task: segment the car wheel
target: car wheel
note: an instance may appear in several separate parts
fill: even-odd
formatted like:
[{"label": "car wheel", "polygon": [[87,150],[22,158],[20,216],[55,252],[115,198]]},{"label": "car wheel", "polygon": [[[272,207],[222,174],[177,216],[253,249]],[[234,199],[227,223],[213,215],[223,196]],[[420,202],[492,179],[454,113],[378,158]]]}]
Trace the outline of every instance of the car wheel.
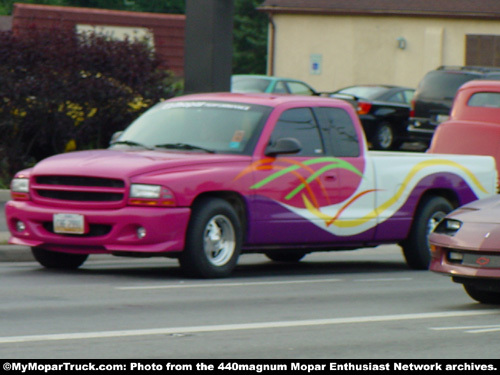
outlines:
[{"label": "car wheel", "polygon": [[304,258],[307,253],[303,252],[289,251],[284,250],[282,251],[274,251],[266,252],[265,254],[270,260],[278,262],[289,262],[291,263],[298,262]]},{"label": "car wheel", "polygon": [[76,269],[82,265],[88,258],[88,254],[74,254],[58,252],[50,251],[37,247],[32,247],[31,250],[34,257],[41,265],[47,268],[56,269]]},{"label": "car wheel", "polygon": [[376,130],[372,138],[371,142],[374,149],[379,150],[391,150],[394,146],[394,133],[392,128],[389,123],[382,123],[378,125]]},{"label": "car wheel", "polygon": [[464,283],[463,286],[467,294],[473,299],[481,303],[488,304],[500,304],[500,292],[492,291],[478,288],[472,285]]},{"label": "car wheel", "polygon": [[191,277],[211,278],[228,277],[236,266],[241,251],[242,233],[240,221],[234,209],[227,201],[216,198],[200,200],[193,208],[186,238],[185,248],[179,256],[179,262],[184,272]]},{"label": "car wheel", "polygon": [[433,196],[424,198],[418,208],[410,232],[409,237],[401,243],[404,256],[409,267],[413,269],[420,270],[428,269],[431,259],[430,248],[428,240],[429,234],[435,227],[447,214],[453,210],[452,204],[446,199],[442,197]]}]

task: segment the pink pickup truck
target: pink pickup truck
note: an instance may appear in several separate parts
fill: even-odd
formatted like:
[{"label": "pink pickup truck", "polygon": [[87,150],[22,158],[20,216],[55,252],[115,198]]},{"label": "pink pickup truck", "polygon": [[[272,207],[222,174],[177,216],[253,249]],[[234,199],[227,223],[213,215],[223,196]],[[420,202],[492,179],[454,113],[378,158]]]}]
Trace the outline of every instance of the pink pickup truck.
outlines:
[{"label": "pink pickup truck", "polygon": [[186,274],[195,277],[225,277],[232,273],[242,252],[260,252],[275,261],[298,261],[309,252],[354,249],[399,242],[409,267],[427,270],[430,260],[427,236],[437,221],[454,208],[477,199],[495,194],[497,176],[493,158],[486,156],[437,155],[395,152],[368,152],[364,135],[358,117],[349,103],[331,98],[250,94],[215,93],[185,96],[159,103],[137,119],[105,150],[83,151],[52,156],[17,174],[11,184],[12,199],[6,205],[7,222],[11,233],[10,244],[30,246],[37,261],[47,268],[78,268],[92,254],[104,253],[125,256],[160,256],[177,258]]}]

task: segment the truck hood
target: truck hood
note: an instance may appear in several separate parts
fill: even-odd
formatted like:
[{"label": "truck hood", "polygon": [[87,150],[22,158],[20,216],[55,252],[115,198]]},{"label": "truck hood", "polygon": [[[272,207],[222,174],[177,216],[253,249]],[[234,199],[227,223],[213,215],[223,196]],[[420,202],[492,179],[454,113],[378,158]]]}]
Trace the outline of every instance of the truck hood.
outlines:
[{"label": "truck hood", "polygon": [[80,151],[56,155],[40,161],[31,172],[36,175],[74,175],[122,179],[157,171],[167,169],[206,164],[232,163],[250,160],[249,156],[221,154],[208,154],[196,152],[181,152],[137,150],[95,150],[91,151]]}]

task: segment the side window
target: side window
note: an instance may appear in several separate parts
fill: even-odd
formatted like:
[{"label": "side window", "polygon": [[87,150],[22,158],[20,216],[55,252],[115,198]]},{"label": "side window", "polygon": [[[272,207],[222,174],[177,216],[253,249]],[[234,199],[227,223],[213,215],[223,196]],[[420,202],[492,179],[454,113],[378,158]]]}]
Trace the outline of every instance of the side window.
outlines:
[{"label": "side window", "polygon": [[298,153],[293,155],[302,156],[319,156],[324,154],[324,150],[318,128],[311,109],[307,108],[297,108],[293,109],[289,109],[282,113],[273,131],[270,142],[272,144],[281,138],[294,138],[298,140],[302,146],[302,150]]},{"label": "side window", "polygon": [[307,86],[299,82],[287,82],[288,88],[291,94],[304,95],[313,95],[313,91]]},{"label": "side window", "polygon": [[360,149],[359,142],[355,127],[349,114],[344,109],[338,108],[322,107],[317,109],[321,116],[322,128],[328,132],[333,149],[334,156],[341,157],[356,157],[360,155]]},{"label": "side window", "polygon": [[287,94],[288,92],[286,88],[286,86],[284,82],[282,81],[278,81],[277,83],[276,81],[275,89],[274,87],[273,93],[282,94]]},{"label": "side window", "polygon": [[388,100],[388,102],[403,103],[405,103],[405,100],[403,94],[400,92],[391,96]]},{"label": "side window", "polygon": [[412,90],[405,90],[404,92],[405,102],[408,104],[410,104],[412,100],[414,95],[414,91]]},{"label": "side window", "polygon": [[473,107],[481,107],[500,108],[500,93],[490,92],[479,92],[473,94],[470,98],[467,104]]}]

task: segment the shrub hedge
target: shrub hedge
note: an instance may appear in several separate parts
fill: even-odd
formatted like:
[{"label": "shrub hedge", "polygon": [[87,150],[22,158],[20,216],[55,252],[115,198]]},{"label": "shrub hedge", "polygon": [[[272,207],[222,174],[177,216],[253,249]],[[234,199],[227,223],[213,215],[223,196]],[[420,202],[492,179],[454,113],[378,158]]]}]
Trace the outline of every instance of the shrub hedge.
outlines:
[{"label": "shrub hedge", "polygon": [[50,29],[52,30],[32,28],[18,36],[9,31],[0,32],[0,186],[6,187],[15,171],[28,167],[48,156],[72,150],[107,147],[112,134],[124,128],[137,116],[156,102],[176,95],[176,86],[173,75],[167,71],[159,69],[160,63],[154,52],[145,41],[131,40],[117,41],[95,33],[77,34],[72,30]]}]

